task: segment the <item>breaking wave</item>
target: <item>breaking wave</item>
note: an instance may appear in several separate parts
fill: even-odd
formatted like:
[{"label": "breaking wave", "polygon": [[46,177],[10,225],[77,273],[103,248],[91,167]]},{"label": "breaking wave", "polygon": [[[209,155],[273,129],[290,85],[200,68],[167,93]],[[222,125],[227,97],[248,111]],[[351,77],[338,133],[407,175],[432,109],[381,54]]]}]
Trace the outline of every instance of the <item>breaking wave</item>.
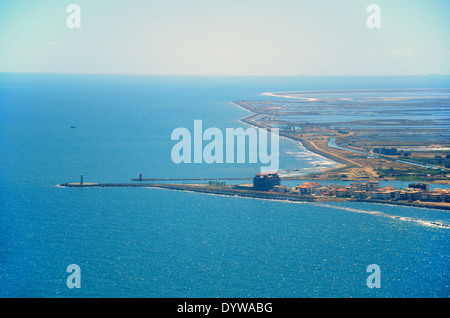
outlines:
[{"label": "breaking wave", "polygon": [[450,229],[450,225],[448,224],[435,221],[429,221],[417,219],[409,217],[399,216],[387,214],[379,211],[373,211],[363,210],[345,207],[334,206],[326,204],[320,203],[314,203],[315,205],[324,207],[328,208],[337,209],[343,210],[356,213],[369,214],[387,218],[394,219],[402,221],[415,222],[422,225],[433,227]]}]

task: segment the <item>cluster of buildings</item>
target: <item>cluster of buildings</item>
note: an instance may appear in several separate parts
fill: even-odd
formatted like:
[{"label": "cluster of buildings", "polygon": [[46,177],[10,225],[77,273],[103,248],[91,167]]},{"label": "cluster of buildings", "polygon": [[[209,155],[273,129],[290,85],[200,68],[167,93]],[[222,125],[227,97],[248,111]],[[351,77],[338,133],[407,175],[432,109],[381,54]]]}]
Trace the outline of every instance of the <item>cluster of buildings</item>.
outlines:
[{"label": "cluster of buildings", "polygon": [[393,187],[389,186],[382,189],[379,189],[370,193],[370,198],[373,199],[383,200],[406,201],[416,201],[418,200],[428,202],[450,202],[450,189],[443,189],[437,188],[431,191],[429,189],[429,184],[419,183],[411,183],[407,189],[396,189]]},{"label": "cluster of buildings", "polygon": [[354,182],[347,186],[330,184],[325,186],[316,182],[306,182],[295,187],[286,186],[281,184],[278,174],[274,173],[256,174],[253,180],[253,190],[270,191],[281,193],[295,194],[300,196],[304,195],[336,197],[344,198],[367,199],[402,201],[411,201],[446,202],[450,202],[450,189],[435,189],[430,192],[429,184],[421,183],[413,183],[409,184],[407,189],[397,189],[391,186],[380,188],[379,181],[359,182]]}]

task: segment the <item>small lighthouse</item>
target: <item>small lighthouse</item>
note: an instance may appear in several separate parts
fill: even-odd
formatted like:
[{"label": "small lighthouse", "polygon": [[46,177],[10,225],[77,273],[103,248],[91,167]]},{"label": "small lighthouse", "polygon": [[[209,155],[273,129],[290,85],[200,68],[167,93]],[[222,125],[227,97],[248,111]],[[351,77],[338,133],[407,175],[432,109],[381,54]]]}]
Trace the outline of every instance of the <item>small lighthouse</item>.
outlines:
[{"label": "small lighthouse", "polygon": [[80,181],[80,185],[83,185],[83,174],[81,174]]}]

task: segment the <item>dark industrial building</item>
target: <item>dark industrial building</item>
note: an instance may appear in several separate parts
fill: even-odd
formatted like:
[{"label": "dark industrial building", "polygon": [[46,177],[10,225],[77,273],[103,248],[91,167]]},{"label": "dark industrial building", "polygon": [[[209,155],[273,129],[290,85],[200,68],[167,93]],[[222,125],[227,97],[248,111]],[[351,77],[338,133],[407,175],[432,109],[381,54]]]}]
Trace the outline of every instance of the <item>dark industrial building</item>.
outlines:
[{"label": "dark industrial building", "polygon": [[278,173],[267,173],[263,174],[256,174],[254,178],[253,179],[253,187],[255,190],[266,191],[273,189],[274,186],[279,185],[280,185],[281,181],[279,176]]},{"label": "dark industrial building", "polygon": [[420,189],[425,191],[429,191],[429,184],[421,183],[412,183],[408,185],[409,188]]}]

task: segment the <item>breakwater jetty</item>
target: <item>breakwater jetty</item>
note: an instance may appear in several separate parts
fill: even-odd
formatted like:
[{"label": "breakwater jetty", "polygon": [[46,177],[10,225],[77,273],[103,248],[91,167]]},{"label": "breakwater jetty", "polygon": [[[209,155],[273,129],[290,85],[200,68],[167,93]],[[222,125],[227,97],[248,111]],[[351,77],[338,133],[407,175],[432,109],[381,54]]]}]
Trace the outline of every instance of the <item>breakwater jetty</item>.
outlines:
[{"label": "breakwater jetty", "polygon": [[133,178],[135,179],[131,179],[131,181],[210,181],[229,180],[251,180],[254,178]]},{"label": "breakwater jetty", "polygon": [[276,200],[283,200],[303,202],[318,202],[341,201],[347,201],[350,199],[342,198],[326,198],[307,196],[300,197],[293,194],[285,194],[265,191],[249,190],[237,189],[230,187],[221,187],[209,186],[205,184],[178,184],[156,183],[76,183],[65,183],[58,185],[59,187],[74,188],[103,188],[131,187],[135,188],[139,187],[144,188],[160,188],[174,190],[197,192],[233,196],[249,197],[256,198]]}]

